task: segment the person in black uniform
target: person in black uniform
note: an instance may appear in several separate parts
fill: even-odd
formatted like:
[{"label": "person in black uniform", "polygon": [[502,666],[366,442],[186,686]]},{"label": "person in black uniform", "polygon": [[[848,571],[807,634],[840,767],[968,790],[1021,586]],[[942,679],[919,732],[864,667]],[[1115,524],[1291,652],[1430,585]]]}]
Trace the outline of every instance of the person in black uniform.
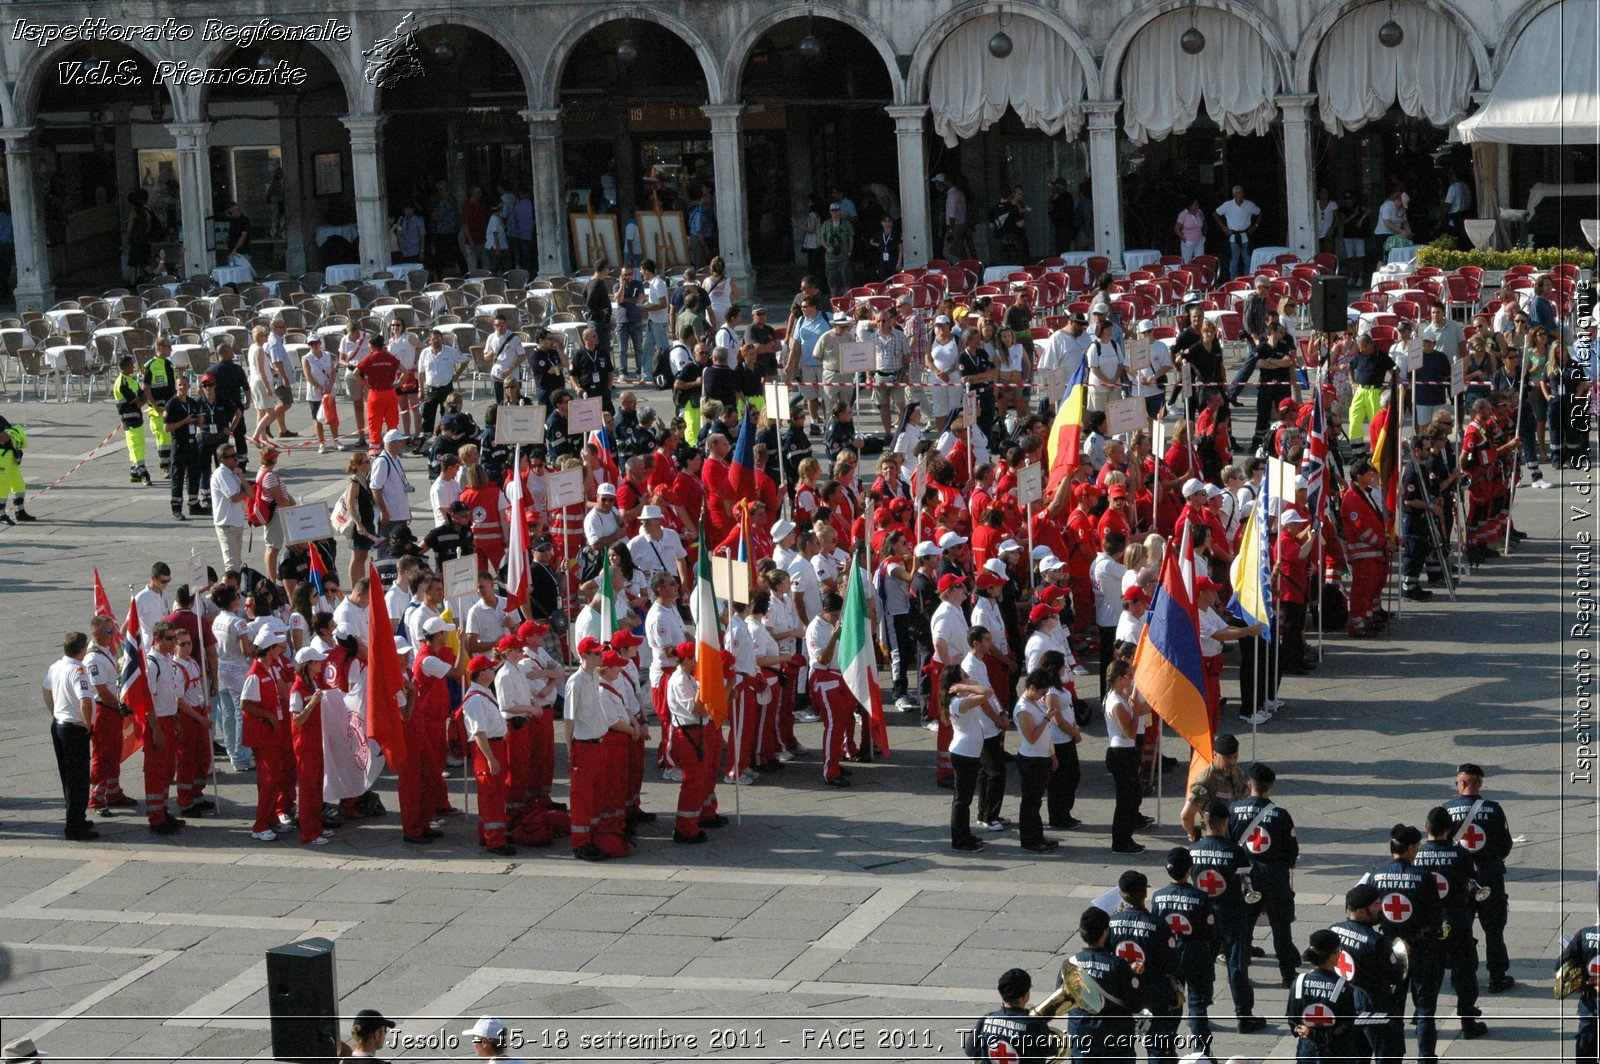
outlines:
[{"label": "person in black uniform", "polygon": [[1483,932],[1486,964],[1489,975],[1488,992],[1499,993],[1511,989],[1516,981],[1508,974],[1509,962],[1504,935],[1507,919],[1507,899],[1505,885],[1505,860],[1514,845],[1504,810],[1497,802],[1481,795],[1485,770],[1475,763],[1463,763],[1458,767],[1455,783],[1458,795],[1443,804],[1454,827],[1453,837],[1473,858],[1476,882],[1492,891],[1488,898],[1478,905],[1478,920]]},{"label": "person in black uniform", "polygon": [[1289,338],[1282,322],[1275,320],[1268,328],[1264,340],[1258,340],[1255,349],[1256,366],[1261,371],[1257,389],[1256,420],[1251,450],[1265,440],[1275,417],[1280,400],[1291,397],[1290,383],[1297,352],[1294,341]]},{"label": "person in black uniform", "polygon": [[1057,1038],[1046,1019],[1032,1014],[1028,1008],[1032,985],[1031,977],[1024,969],[1014,968],[1003,973],[997,981],[1002,1007],[982,1017],[969,1035],[963,1038],[966,1055],[975,1060],[1004,1062],[1008,1064],[1046,1064],[1057,1056]]},{"label": "person in black uniform", "polygon": [[1576,1064],[1597,1064],[1597,1016],[1600,1012],[1600,925],[1589,925],[1570,938],[1558,962],[1557,977],[1557,992],[1560,996],[1563,969],[1570,966],[1576,969],[1580,995],[1577,1015],[1578,1019],[1574,1047]]},{"label": "person in black uniform", "polygon": [[1347,919],[1333,925],[1331,929],[1339,938],[1340,948],[1334,964],[1337,974],[1368,995],[1378,1012],[1389,1014],[1386,1022],[1368,1028],[1367,1034],[1378,1064],[1400,1061],[1404,1054],[1404,1037],[1400,1014],[1403,1010],[1403,993],[1406,977],[1393,949],[1394,939],[1381,925],[1378,907],[1383,897],[1376,887],[1363,881],[1348,891],[1345,900]]},{"label": "person in black uniform", "polygon": [[1210,897],[1188,881],[1192,864],[1189,849],[1174,846],[1166,855],[1166,870],[1172,882],[1156,891],[1151,898],[1151,912],[1165,920],[1175,942],[1175,974],[1185,989],[1193,1048],[1210,1054],[1211,1032],[1207,1010],[1212,1001],[1216,947],[1216,919]]},{"label": "person in black uniform", "polygon": [[545,406],[548,415],[555,406],[554,396],[563,389],[567,368],[563,350],[559,344],[557,334],[545,329],[539,329],[536,334],[536,345],[531,360],[534,374],[536,396],[539,403]]},{"label": "person in black uniform", "polygon": [[171,440],[171,506],[174,519],[187,520],[183,507],[186,492],[190,514],[201,516],[204,512],[199,501],[202,492],[209,495],[207,461],[201,447],[202,413],[200,403],[190,395],[189,377],[181,375],[176,377],[174,394],[164,405],[163,418]]},{"label": "person in black uniform", "polygon": [[[1392,861],[1366,874],[1361,881],[1375,887],[1382,894],[1377,913],[1389,931],[1406,943],[1409,959],[1409,984],[1418,1043],[1418,1064],[1432,1064],[1437,1060],[1435,1012],[1442,914],[1437,889],[1429,873],[1415,867],[1413,861],[1421,841],[1421,832],[1413,826],[1398,823],[1392,828],[1389,844]],[[1403,1000],[1396,1000],[1395,1013],[1403,1012]],[[1431,985],[1435,989],[1431,997],[1428,990]]]},{"label": "person in black uniform", "polygon": [[1334,931],[1324,929],[1313,933],[1302,957],[1313,969],[1292,979],[1285,1012],[1286,1021],[1298,1040],[1295,1059],[1302,1061],[1344,1061],[1365,1059],[1370,1049],[1357,1022],[1357,1017],[1372,1011],[1372,1001],[1366,993],[1340,976],[1336,969],[1341,940]]},{"label": "person in black uniform", "polygon": [[1249,794],[1230,805],[1230,837],[1250,855],[1252,885],[1261,893],[1261,901],[1249,908],[1249,923],[1251,932],[1264,911],[1270,925],[1275,953],[1284,987],[1293,983],[1300,958],[1293,941],[1291,926],[1295,917],[1292,872],[1298,859],[1299,845],[1293,820],[1289,813],[1271,801],[1270,794],[1275,784],[1275,772],[1265,764],[1257,763],[1246,772]]},{"label": "person in black uniform", "polygon": [[1118,887],[1124,904],[1110,918],[1108,945],[1115,954],[1131,964],[1142,962],[1140,1004],[1152,1017],[1143,1038],[1149,1064],[1175,1064],[1177,1057],[1174,1046],[1180,1013],[1175,989],[1177,961],[1176,941],[1165,920],[1154,915],[1147,909],[1148,880],[1144,873],[1129,869],[1119,876]]},{"label": "person in black uniform", "polygon": [[[243,410],[219,395],[215,378],[204,375],[200,379],[199,397],[196,401],[200,414],[201,449],[204,462],[203,475],[209,478],[217,450],[222,444],[234,436],[236,429],[242,428]],[[201,500],[203,511],[210,513],[209,492],[203,492]]]},{"label": "person in black uniform", "polygon": [[[1437,548],[1429,518],[1430,511],[1435,522],[1442,526],[1443,514],[1442,500],[1435,496],[1429,483],[1428,469],[1431,464],[1431,440],[1422,434],[1408,440],[1410,455],[1402,455],[1400,507],[1402,520],[1403,561],[1402,565],[1403,597],[1413,601],[1430,601],[1434,594],[1420,585],[1421,576],[1430,558],[1436,555]],[[1432,568],[1439,569],[1436,558]]]},{"label": "person in black uniform", "polygon": [[787,426],[782,438],[782,451],[785,473],[785,486],[791,497],[798,478],[798,466],[804,459],[813,457],[812,445],[806,429],[807,408],[804,396],[797,396],[791,401]]},{"label": "person in black uniform", "polygon": [[1259,1031],[1265,1026],[1265,1020],[1253,1014],[1254,994],[1249,980],[1250,942],[1250,924],[1245,892],[1254,888],[1249,885],[1250,867],[1249,855],[1228,837],[1229,808],[1219,799],[1211,799],[1204,811],[1204,836],[1189,849],[1194,872],[1194,884],[1209,896],[1215,909],[1220,950],[1226,958],[1229,986],[1233,997],[1240,1033]]},{"label": "person in black uniform", "polygon": [[1452,987],[1457,999],[1456,1012],[1461,1021],[1464,1039],[1476,1039],[1487,1033],[1487,1028],[1479,1019],[1476,940],[1472,936],[1474,880],[1471,857],[1451,838],[1452,825],[1448,813],[1441,807],[1435,807],[1427,813],[1426,824],[1428,839],[1419,848],[1413,862],[1416,867],[1431,873],[1440,897],[1443,919],[1441,964],[1436,967],[1431,989],[1432,996],[1436,999],[1446,964],[1450,970]]},{"label": "person in black uniform", "polygon": [[1098,1014],[1075,1008],[1069,1014],[1068,1036],[1071,1042],[1073,1060],[1134,1061],[1133,1038],[1135,1027],[1132,1014],[1140,999],[1142,962],[1129,963],[1109,948],[1110,917],[1104,910],[1091,906],[1081,915],[1078,929],[1086,948],[1073,956],[1072,961],[1099,986],[1106,1000]]},{"label": "person in black uniform", "polygon": [[992,353],[981,339],[980,331],[975,321],[964,336],[958,364],[960,377],[977,398],[977,423],[989,440],[996,439],[995,429],[997,410],[993,384],[998,378],[998,370],[994,365]]}]

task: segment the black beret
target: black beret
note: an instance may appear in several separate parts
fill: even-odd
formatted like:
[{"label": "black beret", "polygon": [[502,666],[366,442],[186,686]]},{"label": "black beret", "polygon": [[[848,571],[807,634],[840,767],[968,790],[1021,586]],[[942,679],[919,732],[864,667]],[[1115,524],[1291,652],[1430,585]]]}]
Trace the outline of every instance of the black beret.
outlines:
[{"label": "black beret", "polygon": [[1350,889],[1345,896],[1345,903],[1347,910],[1364,909],[1377,902],[1381,896],[1379,891],[1369,883],[1360,883]]},{"label": "black beret", "polygon": [[1229,809],[1227,804],[1218,798],[1212,798],[1207,804],[1204,811],[1207,819],[1219,819],[1226,820],[1229,816]]},{"label": "black beret", "polygon": [[1481,766],[1469,762],[1458,765],[1457,774],[1463,774],[1479,778],[1483,778],[1485,774]]},{"label": "black beret", "polygon": [[1247,776],[1250,781],[1260,785],[1269,785],[1275,782],[1276,778],[1275,772],[1269,765],[1257,762],[1248,770]]},{"label": "black beret", "polygon": [[1308,940],[1308,944],[1313,948],[1322,951],[1333,951],[1339,949],[1341,944],[1338,936],[1333,930],[1323,929],[1312,933]]},{"label": "black beret", "polygon": [[1393,844],[1404,847],[1420,844],[1422,837],[1421,833],[1415,826],[1404,824],[1397,824],[1392,828],[1390,839]]},{"label": "black beret", "polygon": [[1083,911],[1080,917],[1079,928],[1085,940],[1090,941],[1096,939],[1109,929],[1110,917],[1105,911],[1097,907],[1091,906]]},{"label": "black beret", "polygon": [[1174,847],[1167,852],[1165,866],[1170,874],[1180,876],[1188,872],[1192,866],[1192,858],[1188,849],[1181,847]]},{"label": "black beret", "polygon": [[1217,737],[1214,743],[1214,752],[1227,756],[1237,755],[1239,751],[1239,743],[1237,738],[1229,733]]}]

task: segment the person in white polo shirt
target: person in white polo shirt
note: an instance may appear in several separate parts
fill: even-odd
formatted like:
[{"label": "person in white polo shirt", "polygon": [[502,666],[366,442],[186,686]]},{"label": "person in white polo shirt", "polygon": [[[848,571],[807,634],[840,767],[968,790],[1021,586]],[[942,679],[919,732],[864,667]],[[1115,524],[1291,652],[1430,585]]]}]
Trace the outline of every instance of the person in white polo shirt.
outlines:
[{"label": "person in white polo shirt", "polygon": [[413,489],[403,469],[401,458],[408,438],[406,434],[398,429],[390,429],[382,436],[383,448],[374,460],[368,486],[373,490],[378,509],[378,530],[380,537],[387,537],[396,526],[409,525],[412,516],[409,497]]},{"label": "person in white polo shirt", "polygon": [[1234,185],[1231,197],[1213,212],[1224,228],[1229,252],[1229,279],[1248,273],[1251,253],[1251,238],[1259,223],[1260,208],[1245,197],[1243,186]]},{"label": "person in white polo shirt", "polygon": [[607,549],[613,543],[626,539],[626,527],[616,506],[617,489],[615,485],[604,483],[598,486],[595,507],[588,512],[583,521],[584,536],[587,546],[597,549]]},{"label": "person in white polo shirt", "polygon": [[637,569],[649,582],[657,572],[667,572],[686,584],[690,579],[686,551],[677,532],[664,526],[664,513],[659,506],[645,505],[639,510],[640,532],[627,542],[627,546]]},{"label": "person in white polo shirt", "polygon": [[83,841],[99,838],[99,832],[86,820],[90,789],[90,738],[95,712],[94,688],[83,660],[90,646],[86,633],[72,632],[63,639],[63,656],[49,668],[43,686],[45,706],[52,714],[51,736],[66,803],[65,837],[70,840]]}]

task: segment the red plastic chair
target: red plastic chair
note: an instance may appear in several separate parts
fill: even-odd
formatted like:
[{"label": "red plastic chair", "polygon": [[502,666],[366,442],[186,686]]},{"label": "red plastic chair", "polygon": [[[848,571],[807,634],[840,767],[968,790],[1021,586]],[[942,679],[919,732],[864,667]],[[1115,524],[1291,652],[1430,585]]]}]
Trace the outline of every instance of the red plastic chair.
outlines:
[{"label": "red plastic chair", "polygon": [[1400,300],[1390,304],[1389,311],[1400,318],[1416,321],[1422,316],[1422,310],[1419,304],[1412,300]]},{"label": "red plastic chair", "polygon": [[1517,277],[1521,277],[1533,274],[1537,272],[1537,268],[1530,264],[1519,264],[1508,268],[1505,272],[1506,278]]},{"label": "red plastic chair", "polygon": [[1576,281],[1580,276],[1580,269],[1575,263],[1559,263],[1549,269],[1550,276]]},{"label": "red plastic chair", "polygon": [[1457,271],[1457,274],[1471,278],[1481,286],[1484,271],[1482,268],[1474,265],[1461,266]]},{"label": "red plastic chair", "polygon": [[1030,330],[1031,338],[1035,341],[1044,340],[1048,338],[1051,331],[1048,327],[1042,326],[1032,326]]},{"label": "red plastic chair", "polygon": [[1208,254],[1195,257],[1187,265],[1192,269],[1198,269],[1203,271],[1203,277],[1202,286],[1209,286],[1219,274],[1219,260],[1214,256]]},{"label": "red plastic chair", "polygon": [[1109,271],[1110,267],[1110,258],[1096,255],[1086,260],[1086,269],[1092,277],[1097,278]]},{"label": "red plastic chair", "polygon": [[1297,264],[1300,262],[1300,258],[1297,254],[1291,253],[1277,255],[1273,260],[1276,265],[1283,266]]},{"label": "red plastic chair", "polygon": [[1044,319],[1044,326],[1050,333],[1058,330],[1064,328],[1068,321],[1068,316],[1064,315],[1047,315]]},{"label": "red plastic chair", "polygon": [[1135,282],[1149,281],[1154,279],[1155,275],[1149,271],[1144,269],[1130,271],[1127,276],[1127,280]]},{"label": "red plastic chair", "polygon": [[1444,273],[1441,268],[1432,266],[1420,266],[1414,272],[1414,276],[1427,277],[1435,277],[1440,276]]},{"label": "red plastic chair", "polygon": [[1392,326],[1379,324],[1373,324],[1368,333],[1374,344],[1382,348],[1386,349],[1398,339],[1398,330]]},{"label": "red plastic chair", "polygon": [[1174,339],[1177,334],[1177,328],[1170,326],[1157,326],[1149,335],[1155,339],[1168,340]]},{"label": "red plastic chair", "polygon": [[1058,270],[1066,265],[1065,260],[1059,257],[1051,257],[1040,259],[1038,265],[1054,270]]},{"label": "red plastic chair", "polygon": [[1004,293],[1008,290],[1006,287],[996,283],[986,283],[979,285],[973,289],[971,294],[975,296],[981,296],[985,295],[994,296]]},{"label": "red plastic chair", "polygon": [[1376,303],[1368,300],[1358,300],[1349,304],[1349,308],[1361,313],[1376,313],[1380,308]]},{"label": "red plastic chair", "polygon": [[1164,255],[1159,259],[1159,264],[1167,268],[1181,266],[1184,264],[1180,255]]},{"label": "red plastic chair", "polygon": [[1011,272],[1007,275],[1005,280],[1008,284],[1017,282],[1026,283],[1035,279],[1035,275],[1024,269]]},{"label": "red plastic chair", "polygon": [[1238,340],[1243,331],[1242,315],[1235,311],[1223,311],[1213,319],[1225,342],[1233,342]]},{"label": "red plastic chair", "polygon": [[1336,255],[1329,253],[1319,253],[1312,256],[1311,262],[1324,271],[1331,273],[1337,270],[1338,266],[1338,261]]},{"label": "red plastic chair", "polygon": [[1291,272],[1293,277],[1309,281],[1322,275],[1320,270],[1313,265],[1297,265]]},{"label": "red plastic chair", "polygon": [[1175,269],[1168,273],[1167,280],[1183,286],[1185,290],[1194,288],[1198,280],[1198,271],[1186,269]]},{"label": "red plastic chair", "polygon": [[1091,304],[1086,300],[1079,300],[1069,304],[1067,308],[1069,314],[1083,314],[1087,315]]},{"label": "red plastic chair", "polygon": [[1374,316],[1371,323],[1372,327],[1385,327],[1396,331],[1401,318],[1391,313],[1384,312]]},{"label": "red plastic chair", "polygon": [[1120,315],[1125,326],[1138,318],[1137,305],[1128,299],[1114,300],[1111,304],[1113,312]]},{"label": "red plastic chair", "polygon": [[907,285],[915,282],[922,275],[924,271],[918,270],[911,270],[895,274],[888,279],[888,283],[894,285]]},{"label": "red plastic chair", "polygon": [[1082,291],[1088,288],[1088,266],[1074,265],[1064,265],[1060,272],[1068,279],[1070,291]]}]

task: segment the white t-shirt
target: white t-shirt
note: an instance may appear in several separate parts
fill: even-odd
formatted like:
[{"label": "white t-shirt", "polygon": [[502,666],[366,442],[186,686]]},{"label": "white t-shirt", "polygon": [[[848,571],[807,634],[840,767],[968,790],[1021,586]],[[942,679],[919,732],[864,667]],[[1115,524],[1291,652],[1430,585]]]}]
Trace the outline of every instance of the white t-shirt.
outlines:
[{"label": "white t-shirt", "polygon": [[648,578],[656,572],[663,571],[673,574],[677,573],[677,561],[687,556],[677,531],[663,528],[659,539],[651,539],[647,532],[642,531],[628,541],[628,547],[638,572]]},{"label": "white t-shirt", "polygon": [[1116,631],[1116,641],[1130,644],[1137,645],[1144,628],[1148,623],[1149,611],[1136,618],[1130,613],[1124,610],[1118,620]]},{"label": "white t-shirt", "polygon": [[694,676],[687,674],[681,669],[675,668],[666,688],[666,699],[673,723],[679,725],[693,725],[701,719],[694,713],[694,706],[699,694],[698,684]]},{"label": "white t-shirt", "polygon": [[595,546],[601,539],[615,534],[623,529],[619,512],[614,508],[608,514],[595,507],[586,514],[583,525],[585,540],[590,547]]},{"label": "white t-shirt", "polygon": [[417,365],[418,347],[411,339],[409,333],[404,331],[397,337],[391,338],[387,345],[387,349],[400,363],[403,369],[407,371],[414,370]]},{"label": "white t-shirt", "polygon": [[812,619],[806,630],[805,637],[805,649],[808,663],[813,670],[820,668],[837,671],[839,663],[837,659],[837,646],[834,653],[825,664],[819,661],[833,635],[833,626],[819,615]]},{"label": "white t-shirt", "polygon": [[[504,737],[507,732],[506,720],[492,693],[481,685],[474,683],[469,686],[461,704],[461,713],[467,729],[469,739],[481,735],[491,739]],[[514,670],[500,669],[501,673]]]},{"label": "white t-shirt", "polygon": [[1214,609],[1199,610],[1198,617],[1200,638],[1200,647],[1203,657],[1213,657],[1222,653],[1222,642],[1214,638],[1215,634],[1230,627],[1216,613]]},{"label": "white t-shirt", "polygon": [[303,365],[306,370],[305,386],[305,398],[310,401],[317,401],[324,392],[331,392],[334,385],[334,371],[333,356],[325,350],[320,353],[309,349],[302,357]]},{"label": "white t-shirt", "polygon": [[996,652],[1006,656],[1011,652],[1005,630],[1005,623],[996,600],[980,595],[973,603],[969,617],[970,627],[982,626],[987,629],[993,641]]},{"label": "white t-shirt", "polygon": [[968,757],[978,757],[982,751],[985,723],[992,724],[983,712],[981,703],[974,704],[968,709],[962,710],[958,707],[965,696],[959,696],[950,700],[949,713],[953,733],[949,747],[950,753]]},{"label": "white t-shirt", "polygon": [[1174,368],[1168,344],[1164,340],[1152,338],[1149,346],[1150,362],[1149,368],[1138,371],[1136,378],[1135,394],[1145,398],[1162,395],[1163,389],[1156,379],[1162,374],[1169,372]]},{"label": "white t-shirt", "polygon": [[212,473],[209,484],[214,527],[243,527],[246,523],[243,501],[237,502],[231,501],[232,497],[244,491],[242,479],[236,471],[220,464]]},{"label": "white t-shirt", "polygon": [[435,528],[444,525],[447,519],[443,515],[446,510],[461,498],[462,490],[459,482],[441,473],[433,482],[430,488],[430,504],[432,508]]},{"label": "white t-shirt", "polygon": [[1045,722],[1047,711],[1043,702],[1035,702],[1024,696],[1019,698],[1015,705],[1013,717],[1018,723],[1019,747],[1017,752],[1019,756],[1048,758],[1053,753],[1049,727],[1045,727],[1040,730],[1037,740],[1029,741],[1021,725],[1025,717],[1030,725]]},{"label": "white t-shirt", "polygon": [[398,458],[385,451],[374,460],[368,486],[379,495],[390,521],[397,522],[409,521],[411,517],[408,492],[410,486]]},{"label": "white t-shirt", "polygon": [[420,362],[420,376],[423,387],[430,388],[443,387],[451,382],[458,369],[469,361],[469,357],[454,346],[444,345],[436,352],[432,349],[431,344],[422,351]]},{"label": "white t-shirt", "polygon": [[[1113,690],[1106,694],[1103,704],[1109,746],[1113,748],[1125,748],[1134,746],[1138,727],[1138,716],[1126,698]],[[1122,731],[1114,713],[1115,709],[1119,707],[1127,712],[1133,723],[1133,733],[1126,733]]]},{"label": "white t-shirt", "polygon": [[1087,330],[1074,337],[1064,328],[1053,333],[1045,352],[1040,361],[1040,368],[1058,375],[1062,381],[1067,380],[1083,362],[1093,338]]},{"label": "white t-shirt", "polygon": [[361,643],[368,642],[369,621],[367,608],[355,605],[347,596],[333,611],[335,627],[347,629]]},{"label": "white t-shirt", "polygon": [[492,334],[485,340],[484,351],[494,359],[490,374],[495,381],[507,380],[524,355],[522,343],[518,335],[508,330],[503,338]]},{"label": "white t-shirt", "polygon": [[1325,238],[1331,235],[1338,209],[1338,203],[1330,200],[1326,206],[1313,206],[1317,221],[1317,238]]},{"label": "white t-shirt", "polygon": [[664,279],[658,275],[645,282],[645,305],[661,304],[659,308],[648,312],[646,320],[650,323],[664,326],[668,325],[671,311],[667,285]]},{"label": "white t-shirt", "polygon": [[1257,216],[1261,213],[1260,208],[1248,199],[1236,203],[1231,197],[1216,209],[1216,213],[1221,216],[1230,231],[1241,231],[1249,229]]},{"label": "white t-shirt", "polygon": [[1088,383],[1091,388],[1108,390],[1119,386],[1118,369],[1125,364],[1122,352],[1114,340],[1092,342],[1085,355],[1089,366]]},{"label": "white t-shirt", "polygon": [[1094,585],[1096,624],[1102,627],[1115,627],[1121,612],[1121,585],[1126,569],[1123,564],[1102,553],[1096,557],[1091,569],[1091,577]]},{"label": "white t-shirt", "polygon": [[164,594],[151,589],[148,585],[139,590],[133,597],[133,603],[141,628],[141,644],[147,650],[152,643],[155,626],[168,614],[169,610]]},{"label": "white t-shirt", "polygon": [[[52,694],[53,717],[55,721],[91,727],[95,708],[93,704],[94,695],[88,670],[83,661],[65,656],[52,664],[47,672],[42,688]],[[82,712],[82,699],[90,699],[91,703],[88,718]]]},{"label": "white t-shirt", "polygon": [[940,659],[940,665],[950,664],[967,653],[969,626],[959,607],[949,602],[941,602],[934,612],[930,620],[931,637],[935,655],[937,658],[939,641],[943,640],[947,645],[950,654],[954,656],[950,661]]},{"label": "white t-shirt", "polygon": [[243,616],[230,612],[223,612],[212,621],[212,631],[216,644],[216,669],[219,689],[234,692],[240,691],[252,660],[240,648],[240,640],[248,637],[248,624]]},{"label": "white t-shirt", "polygon": [[809,560],[797,553],[785,568],[790,575],[794,586],[800,595],[805,607],[807,617],[814,618],[821,612],[822,591],[816,570]]},{"label": "white t-shirt", "polygon": [[[1391,199],[1387,200],[1380,206],[1374,232],[1376,236],[1387,238],[1391,236],[1400,235],[1396,230],[1405,228],[1407,220],[1407,211]],[[1392,223],[1396,229],[1391,229],[1387,223]]]},{"label": "white t-shirt", "polygon": [[671,656],[671,649],[687,639],[687,631],[677,607],[653,603],[646,614],[645,623],[645,638],[651,652],[649,679],[652,687],[659,684],[667,669],[676,667],[676,659]]},{"label": "white t-shirt", "polygon": [[[970,650],[961,661],[962,671],[969,683],[993,689],[986,662]],[[984,739],[993,738],[1001,733],[1000,728],[986,715],[981,715],[980,728]],[[997,714],[1003,710],[1000,700],[1002,692],[997,690],[989,700],[990,706]]]},{"label": "white t-shirt", "polygon": [[1471,206],[1471,192],[1465,181],[1456,181],[1449,186],[1444,197],[1444,202],[1447,213],[1466,212]]},{"label": "white t-shirt", "polygon": [[501,596],[493,605],[486,604],[480,599],[474,601],[468,609],[466,621],[466,629],[468,633],[492,644],[507,634],[506,617],[507,600]]},{"label": "white t-shirt", "polygon": [[[799,616],[793,604],[792,596],[783,596],[773,593],[770,600],[769,611],[764,621],[765,629],[775,637],[777,632],[790,632],[803,629]],[[797,638],[793,636],[776,640],[777,653],[783,656],[793,656],[797,645]]]}]

